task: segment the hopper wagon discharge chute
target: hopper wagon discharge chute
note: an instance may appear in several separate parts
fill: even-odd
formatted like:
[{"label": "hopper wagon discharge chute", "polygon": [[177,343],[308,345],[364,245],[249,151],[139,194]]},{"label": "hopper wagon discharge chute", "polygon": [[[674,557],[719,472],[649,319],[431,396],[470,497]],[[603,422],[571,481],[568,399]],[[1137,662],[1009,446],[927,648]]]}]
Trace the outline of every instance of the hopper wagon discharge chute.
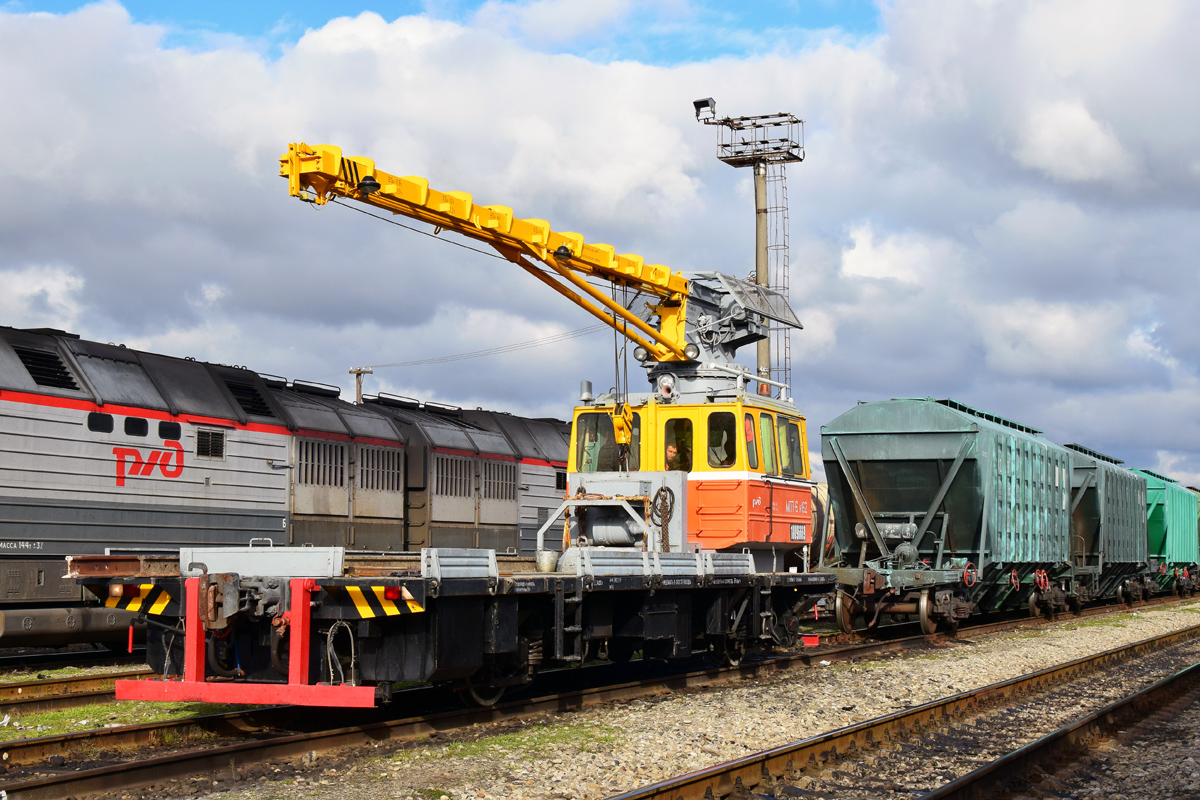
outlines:
[{"label": "hopper wagon discharge chute", "polygon": [[[766,338],[771,323],[801,327],[785,297],[769,288],[718,272],[679,272],[551,228],[544,220],[518,218],[509,207],[476,204],[466,192],[437,192],[423,178],[394,176],[328,145],[292,144],[279,161],[291,195],[319,206],[342,197],[478,240],[623,335],[647,372],[651,392],[634,393],[624,384],[594,399],[587,382],[574,414],[564,501],[541,522],[534,559],[485,549],[428,547],[417,553],[380,557],[351,554],[339,548],[259,548],[254,552],[189,550],[173,568],[124,563],[116,575],[98,560],[73,562],[74,575],[95,582],[184,582],[180,626],[158,626],[149,658],[164,680],[118,682],[118,698],[362,706],[390,698],[390,684],[400,681],[453,682],[479,704],[495,702],[506,687],[528,683],[543,667],[579,664],[589,658],[625,661],[637,650],[649,658],[682,658],[701,648],[730,663],[752,650],[795,643],[804,617],[834,588],[835,576],[811,571],[813,533],[826,527],[810,475],[805,419],[795,410],[788,385],[757,375],[735,360],[738,349]],[[213,669],[213,651],[233,652],[235,664]],[[564,542],[562,555],[547,546],[547,537]]]}]

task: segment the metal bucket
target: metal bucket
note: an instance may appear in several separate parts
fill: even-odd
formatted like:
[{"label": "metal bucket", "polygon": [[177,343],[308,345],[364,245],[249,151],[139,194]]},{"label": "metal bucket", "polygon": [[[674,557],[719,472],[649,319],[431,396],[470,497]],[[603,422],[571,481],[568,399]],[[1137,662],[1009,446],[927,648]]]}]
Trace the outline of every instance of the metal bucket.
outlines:
[{"label": "metal bucket", "polygon": [[558,561],[559,557],[559,553],[551,550],[538,550],[535,554],[535,558],[536,568],[538,572],[547,573],[551,573],[556,571]]}]

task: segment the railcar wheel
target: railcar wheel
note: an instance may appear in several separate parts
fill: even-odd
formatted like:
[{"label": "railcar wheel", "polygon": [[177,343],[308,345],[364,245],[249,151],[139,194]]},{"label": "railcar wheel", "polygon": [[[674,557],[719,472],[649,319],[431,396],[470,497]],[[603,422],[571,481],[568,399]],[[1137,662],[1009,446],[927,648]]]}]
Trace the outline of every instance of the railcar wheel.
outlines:
[{"label": "railcar wheel", "polygon": [[1029,616],[1035,618],[1041,615],[1040,602],[1040,592],[1034,591],[1029,595],[1028,604]]},{"label": "railcar wheel", "polygon": [[492,686],[474,677],[473,677],[466,680],[461,692],[464,698],[469,704],[477,707],[486,708],[494,706],[504,695],[506,687],[502,686]]},{"label": "railcar wheel", "polygon": [[840,628],[845,633],[852,633],[854,629],[853,625],[855,613],[854,604],[853,600],[842,591],[838,591],[836,596],[835,607],[835,615]]},{"label": "railcar wheel", "polygon": [[722,665],[726,667],[739,667],[745,656],[745,648],[743,643],[739,642],[727,642],[720,653],[720,660]]},{"label": "railcar wheel", "polygon": [[932,635],[937,632],[938,622],[934,617],[932,608],[933,604],[932,589],[927,589],[921,592],[918,602],[918,616],[921,630],[924,635]]}]

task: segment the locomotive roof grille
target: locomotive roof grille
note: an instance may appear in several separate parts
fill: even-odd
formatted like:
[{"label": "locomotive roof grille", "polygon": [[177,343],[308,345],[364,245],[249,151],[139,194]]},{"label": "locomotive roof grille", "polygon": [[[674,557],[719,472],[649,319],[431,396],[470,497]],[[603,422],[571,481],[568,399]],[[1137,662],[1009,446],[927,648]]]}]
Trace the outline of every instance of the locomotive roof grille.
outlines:
[{"label": "locomotive roof grille", "polygon": [[1067,448],[1082,453],[1095,459],[1118,465],[1124,465],[1124,461],[1100,453],[1078,444],[1077,443],[1063,445]]},{"label": "locomotive roof grille", "polygon": [[1036,436],[1041,435],[1043,431],[973,408],[951,398],[933,401],[949,408],[1007,427]]},{"label": "locomotive roof grille", "polygon": [[55,388],[74,390],[79,391],[79,386],[57,353],[13,345],[13,349],[37,385]]},{"label": "locomotive roof grille", "polygon": [[276,416],[256,387],[252,384],[226,380],[226,386],[246,414],[256,416],[273,418]]}]

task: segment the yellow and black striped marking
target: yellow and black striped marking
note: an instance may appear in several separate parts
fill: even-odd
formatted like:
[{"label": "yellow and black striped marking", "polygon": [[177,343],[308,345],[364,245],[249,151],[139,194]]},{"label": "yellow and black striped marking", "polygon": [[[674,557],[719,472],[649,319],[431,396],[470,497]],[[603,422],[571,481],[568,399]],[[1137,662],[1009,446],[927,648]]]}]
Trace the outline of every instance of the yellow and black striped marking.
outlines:
[{"label": "yellow and black striped marking", "polygon": [[417,602],[406,588],[401,587],[401,599],[396,601],[386,599],[384,586],[361,587],[357,586],[345,586],[346,591],[361,618],[372,618],[382,616],[397,616],[408,613],[420,613],[424,611],[423,607]]},{"label": "yellow and black striped marking", "polygon": [[148,583],[138,585],[138,594],[129,596],[111,596],[106,599],[105,607],[126,610],[133,612],[141,611],[153,615],[162,615],[173,599],[166,589]]}]

